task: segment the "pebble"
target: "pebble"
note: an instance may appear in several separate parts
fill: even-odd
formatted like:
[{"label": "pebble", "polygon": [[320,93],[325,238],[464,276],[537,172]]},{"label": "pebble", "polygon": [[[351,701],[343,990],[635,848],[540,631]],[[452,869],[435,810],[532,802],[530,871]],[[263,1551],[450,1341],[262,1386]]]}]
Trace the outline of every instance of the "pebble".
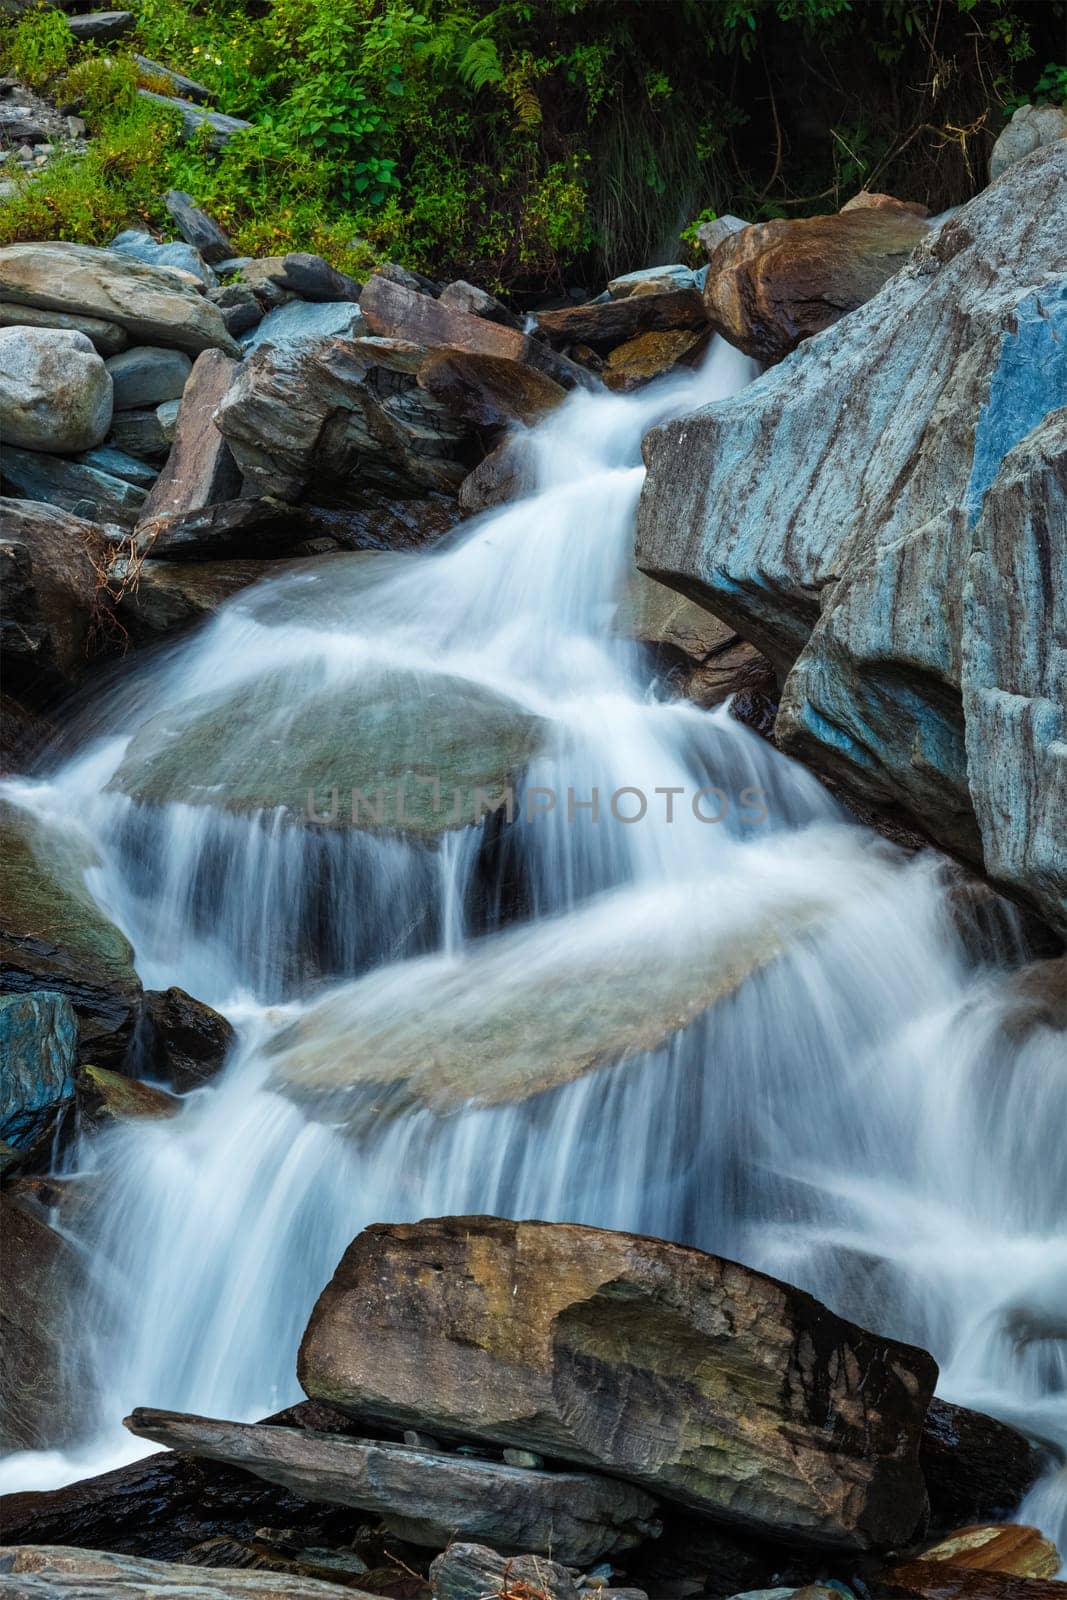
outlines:
[{"label": "pebble", "polygon": [[503,1459],[506,1464],[515,1467],[534,1470],[543,1468],[545,1464],[543,1456],[535,1452],[517,1448],[504,1448],[503,1453]]}]

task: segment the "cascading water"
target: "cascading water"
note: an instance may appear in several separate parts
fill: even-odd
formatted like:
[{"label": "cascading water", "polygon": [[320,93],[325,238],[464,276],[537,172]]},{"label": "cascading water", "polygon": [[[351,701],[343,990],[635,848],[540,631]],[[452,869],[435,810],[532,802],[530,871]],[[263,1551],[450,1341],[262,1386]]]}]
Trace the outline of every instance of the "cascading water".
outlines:
[{"label": "cascading water", "polygon": [[[928,1347],[942,1364],[940,1390],[1067,1448],[1067,1081],[1056,1035],[1036,1024],[1021,1032],[1007,974],[1022,945],[973,953],[936,860],[906,857],[845,817],[816,782],[729,718],[670,698],[615,621],[631,569],[642,435],[653,423],[731,393],[753,376],[750,362],[718,344],[701,372],[665,380],[636,398],[575,395],[531,437],[539,486],[529,498],[471,523],[461,543],[422,557],[332,557],[282,573],[229,602],[204,630],[136,670],[98,711],[77,755],[52,774],[5,785],[8,797],[92,840],[91,892],[131,939],[145,986],[179,984],[232,1017],[240,1040],[217,1084],[188,1096],[178,1119],[119,1128],[76,1152],[90,1198],[72,1222],[98,1287],[80,1317],[97,1375],[98,1435],[79,1453],[12,1457],[2,1474],[8,1487],[50,1486],[139,1453],[119,1422],[136,1403],[247,1419],[295,1399],[294,1353],[311,1305],[350,1238],[367,1222],[476,1211],[613,1225],[697,1244],[789,1278],[865,1325]],[[479,742],[516,752],[514,807],[446,831],[342,826],[368,733],[423,751],[417,805],[451,806],[455,751]],[[1035,1488],[1023,1513],[1066,1542],[1067,1481],[1061,1469]],[[309,826],[273,807],[311,790],[307,804],[336,822]]]}]

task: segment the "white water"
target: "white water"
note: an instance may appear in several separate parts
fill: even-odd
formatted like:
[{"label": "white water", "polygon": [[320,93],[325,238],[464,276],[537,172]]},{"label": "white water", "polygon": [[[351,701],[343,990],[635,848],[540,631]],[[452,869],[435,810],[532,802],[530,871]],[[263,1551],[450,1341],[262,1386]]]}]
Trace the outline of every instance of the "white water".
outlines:
[{"label": "white water", "polygon": [[[128,674],[64,767],[6,792],[69,831],[83,829],[100,856],[89,887],[132,940],[146,987],[180,985],[233,1018],[240,1041],[216,1086],[189,1096],[179,1120],[121,1128],[78,1153],[96,1199],[78,1229],[101,1291],[80,1315],[99,1373],[96,1434],[79,1452],[14,1456],[0,1471],[4,1487],[48,1487],[139,1454],[119,1422],[135,1404],[254,1418],[296,1398],[294,1353],[311,1305],[350,1238],[367,1222],[477,1211],[605,1224],[692,1242],[792,1279],[871,1328],[929,1347],[941,1365],[940,1391],[1067,1448],[1067,1069],[1054,1034],[1006,1032],[1013,1013],[1005,969],[1023,956],[1009,926],[980,962],[963,947],[936,860],[909,860],[843,817],[817,783],[728,717],[672,700],[654,686],[648,661],[611,627],[632,554],[642,435],[653,423],[733,392],[753,375],[745,359],[719,345],[702,372],[665,381],[635,398],[575,395],[535,434],[539,490],[526,501],[479,519],[451,549],[418,558],[324,560],[235,598],[196,636]],[[276,750],[326,686],[341,698],[388,665],[416,671],[428,694],[441,671],[498,690],[546,721],[547,743],[525,780],[560,797],[548,815],[520,815],[494,857],[490,825],[450,833],[436,851],[339,828],[324,833],[187,804],[142,808],[107,788],[134,731],[148,719],[231,694],[236,706],[273,681],[250,735],[234,733],[233,764]],[[505,1103],[478,1077],[476,1102],[416,1090],[399,1106],[323,1095],[309,1114],[266,1082],[288,1060],[312,1097],[359,1066],[360,1047],[418,1055],[418,1028],[460,1058],[487,1015],[520,1019],[500,1056]],[[627,1052],[625,1062],[540,1080],[539,1067],[587,1047],[587,1016],[692,1016],[687,1000],[711,975],[731,974],[717,1002],[680,1032]],[[1067,1545],[1067,1479],[1061,1470],[1036,1488],[1023,1511]],[[648,815],[630,824],[613,817],[608,797],[624,788],[647,796]],[[712,784],[727,798],[722,822],[698,821],[690,796]],[[566,807],[598,788],[601,814]],[[668,824],[664,789],[682,791]]]}]

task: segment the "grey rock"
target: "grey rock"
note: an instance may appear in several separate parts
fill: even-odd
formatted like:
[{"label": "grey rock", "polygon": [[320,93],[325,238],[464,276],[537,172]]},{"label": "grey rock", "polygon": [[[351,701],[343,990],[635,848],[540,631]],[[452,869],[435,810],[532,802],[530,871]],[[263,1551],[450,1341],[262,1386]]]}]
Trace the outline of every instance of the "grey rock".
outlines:
[{"label": "grey rock", "polygon": [[458,1541],[450,1544],[430,1565],[429,1578],[435,1600],[486,1600],[486,1597],[518,1592],[541,1596],[546,1600],[577,1600],[578,1591],[572,1573],[561,1562],[530,1554],[507,1557],[486,1546]]},{"label": "grey rock", "polygon": [[732,234],[742,231],[751,224],[731,214],[725,214],[703,224],[697,230],[697,238],[709,258],[723,241]]},{"label": "grey rock", "polygon": [[160,242],[147,233],[139,230],[127,230],[118,234],[112,242],[111,249],[156,267],[169,268],[192,275],[206,290],[217,286],[217,277],[197,250],[189,243],[176,241]]},{"label": "grey rock", "polygon": [[264,316],[263,310],[253,290],[247,285],[236,283],[223,286],[210,292],[210,297],[220,310],[227,329],[235,338],[239,338],[257,326]]},{"label": "grey rock", "polygon": [[124,1423],[134,1434],[207,1459],[235,1465],[308,1498],[375,1512],[398,1538],[439,1549],[455,1537],[490,1541],[504,1549],[555,1555],[559,1560],[585,1563],[609,1552],[628,1549],[657,1531],[654,1500],[643,1491],[617,1481],[577,1472],[525,1473],[494,1462],[481,1462],[346,1436],[259,1425],[250,1425],[138,1408]]},{"label": "grey rock", "polygon": [[0,328],[13,327],[29,327],[79,332],[89,338],[99,354],[105,357],[114,355],[126,347],[128,338],[124,330],[115,323],[87,315],[80,315],[4,302],[0,306]]},{"label": "grey rock", "polygon": [[83,453],[74,459],[81,465],[93,468],[112,477],[120,478],[141,489],[150,490],[158,475],[156,468],[135,456],[112,447],[102,446]]},{"label": "grey rock", "polygon": [[358,305],[350,300],[312,303],[300,300],[293,300],[268,312],[245,343],[247,352],[265,344],[291,345],[333,337],[354,338],[366,332],[366,326]]},{"label": "grey rock", "polygon": [[256,259],[241,270],[242,279],[256,289],[269,285],[312,302],[358,302],[363,286],[356,280],[332,267],[322,258],[306,252],[293,252],[284,256]]},{"label": "grey rock", "polygon": [[160,462],[168,451],[173,429],[167,432],[158,414],[164,407],[115,412],[110,430],[104,447],[151,462]]},{"label": "grey rock", "polygon": [[109,359],[106,365],[114,387],[114,407],[116,411],[151,408],[172,400],[180,400],[192,370],[192,363],[188,355],[181,351],[168,348],[139,345],[130,348]]},{"label": "grey rock", "polygon": [[375,270],[377,275],[410,290],[436,298],[442,294],[441,284],[417,272],[407,269],[396,263],[390,262],[379,265]]},{"label": "grey rock", "polygon": [[4,451],[0,472],[5,483],[29,500],[54,506],[80,517],[132,527],[146,498],[145,492],[124,479],[74,461],[42,453],[9,448]]},{"label": "grey rock", "polygon": [[253,264],[254,258],[246,256],[228,258],[216,264],[217,273],[221,276],[228,276],[242,271]]},{"label": "grey rock", "polygon": [[5,1552],[7,1576],[0,1576],[0,1594],[13,1600],[151,1600],[346,1600],[366,1600],[359,1590],[285,1571],[279,1572],[189,1565],[128,1554],[114,1554],[76,1547],[32,1544],[9,1547]]},{"label": "grey rock", "polygon": [[644,446],[649,469],[638,519],[638,565],[705,604],[769,657],[786,678],[776,731],[783,747],[842,782],[865,803],[902,806],[940,845],[976,864],[1059,928],[1067,928],[1067,862],[1061,823],[1066,765],[1063,668],[1048,643],[1063,620],[1064,539],[1061,418],[1044,419],[1067,393],[1067,224],[1061,200],[1067,183],[1067,141],[1058,140],[1009,167],[994,184],[929,235],[908,265],[866,305],[808,343],[743,393],[649,434]]},{"label": "grey rock", "polygon": [[[0,1300],[0,1330],[5,1355],[0,1368],[0,1448],[6,1450],[62,1448],[76,1443],[85,1431],[85,1397],[90,1380],[68,1307],[86,1293],[87,1277],[78,1254],[34,1211],[5,1192],[0,1195],[0,1233],[3,1239],[4,1293]],[[0,1575],[0,1586],[12,1581]]]},{"label": "grey rock", "polygon": [[73,1094],[73,1076],[77,1055],[77,1022],[68,998],[63,994],[46,990],[14,994],[0,994],[0,1139],[18,1149],[26,1149],[48,1134],[61,1110],[69,1103]]},{"label": "grey rock", "polygon": [[201,352],[184,388],[172,450],[142,509],[137,530],[141,533],[155,518],[190,513],[239,496],[242,478],[228,446],[214,423],[214,412],[228,391],[239,365],[217,350]]},{"label": "grey rock", "polygon": [[1027,156],[1037,149],[1067,136],[1067,108],[1050,105],[1036,106],[1027,104],[1017,108],[1010,121],[997,138],[990,158],[989,171],[991,181],[996,179],[1011,165]]},{"label": "grey rock", "polygon": [[175,562],[214,560],[249,557],[261,560],[291,551],[308,534],[300,510],[276,498],[248,496],[169,516],[157,516],[138,537],[137,548],[140,555],[150,554],[154,559]]},{"label": "grey rock", "polygon": [[168,67],[142,55],[136,53],[133,58],[143,73],[152,78],[164,80],[170,85],[171,92],[177,97],[203,105],[213,105],[216,100],[215,94],[205,86]]},{"label": "grey rock", "polygon": [[239,356],[239,347],[226,331],[218,308],[207,301],[195,286],[168,269],[153,266],[122,252],[53,241],[29,244],[14,244],[0,249],[0,299],[72,314],[88,314],[116,323],[140,343],[162,342],[193,353],[212,346]]},{"label": "grey rock", "polygon": [[261,560],[250,559],[222,561],[196,559],[181,561],[146,559],[140,565],[137,583],[123,598],[118,609],[120,618],[136,642],[147,642],[194,625],[213,613],[224,600],[265,576],[266,570]]},{"label": "grey rock", "polygon": [[503,1452],[503,1458],[506,1463],[514,1467],[526,1469],[539,1469],[545,1465],[544,1458],[536,1452],[523,1449],[505,1448]]},{"label": "grey rock", "polygon": [[612,279],[608,285],[608,299],[621,299],[632,295],[674,289],[686,289],[698,287],[695,272],[681,263],[638,270]]},{"label": "grey rock", "polygon": [[185,139],[191,138],[205,126],[212,130],[208,136],[209,147],[216,152],[223,150],[234,136],[251,128],[251,122],[209,110],[188,100],[159,94],[145,89],[138,89],[138,95],[144,99],[172,110],[180,115],[182,134]]},{"label": "grey rock", "polygon": [[183,239],[197,252],[204,262],[212,265],[233,258],[234,248],[228,236],[216,222],[196,204],[192,196],[183,191],[169,190],[164,197],[164,204]]},{"label": "grey rock", "polygon": [[68,16],[67,21],[70,31],[79,42],[100,42],[120,38],[132,29],[135,20],[132,13],[125,11],[110,11]]},{"label": "grey rock", "polygon": [[102,358],[84,333],[45,328],[9,327],[0,329],[0,433],[6,445],[42,452],[78,452],[95,447],[106,437],[112,417],[112,382]]},{"label": "grey rock", "polygon": [[521,329],[524,321],[500,301],[482,289],[463,280],[457,280],[443,287],[438,296],[440,303],[496,323]]},{"label": "grey rock", "polygon": [[164,439],[168,447],[172,446],[175,439],[182,402],[181,397],[165,402],[155,408],[155,414]]}]

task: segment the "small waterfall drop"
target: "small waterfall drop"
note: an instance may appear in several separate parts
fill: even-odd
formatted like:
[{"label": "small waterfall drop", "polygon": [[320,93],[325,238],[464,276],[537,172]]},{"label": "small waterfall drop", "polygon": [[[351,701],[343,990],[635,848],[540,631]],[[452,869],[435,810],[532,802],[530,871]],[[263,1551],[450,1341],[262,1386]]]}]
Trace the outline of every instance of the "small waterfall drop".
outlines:
[{"label": "small waterfall drop", "polygon": [[[734,392],[753,377],[752,363],[718,342],[701,371],[669,377],[632,398],[577,393],[529,437],[538,486],[526,499],[476,519],[453,545],[419,557],[331,557],[283,571],[230,600],[200,632],[139,665],[95,710],[77,753],[52,773],[3,785],[7,797],[93,842],[89,889],[131,940],[145,987],[181,986],[231,1017],[239,1040],[216,1084],[187,1096],[177,1119],[118,1127],[75,1152],[87,1199],[67,1224],[92,1266],[98,1296],[82,1313],[97,1372],[97,1434],[78,1452],[14,1456],[0,1470],[4,1488],[50,1487],[142,1453],[119,1425],[134,1404],[253,1419],[296,1399],[294,1352],[312,1304],[348,1242],[364,1224],[470,1211],[587,1222],[690,1242],[791,1279],[870,1328],[929,1347],[941,1365],[940,1390],[1067,1450],[1067,1072],[1051,1030],[1014,1031],[1009,969],[1022,949],[972,953],[939,861],[907,857],[847,818],[814,779],[728,717],[672,698],[617,620],[631,570],[642,434],[655,423]],[[505,706],[534,751],[515,776],[513,808],[427,838],[348,826],[301,826],[271,806],[279,787],[325,810],[351,790],[343,721],[378,684],[398,684],[447,753]],[[204,747],[226,781],[253,786],[245,809],[226,809],[201,791],[149,792],[188,773]],[[1067,1479],[1061,1469],[1036,1486],[1023,1512],[1067,1544]],[[338,728],[336,765],[304,772],[300,740]],[[469,721],[455,733],[446,717],[459,685]],[[147,748],[141,789],[122,781],[138,749]]]}]

